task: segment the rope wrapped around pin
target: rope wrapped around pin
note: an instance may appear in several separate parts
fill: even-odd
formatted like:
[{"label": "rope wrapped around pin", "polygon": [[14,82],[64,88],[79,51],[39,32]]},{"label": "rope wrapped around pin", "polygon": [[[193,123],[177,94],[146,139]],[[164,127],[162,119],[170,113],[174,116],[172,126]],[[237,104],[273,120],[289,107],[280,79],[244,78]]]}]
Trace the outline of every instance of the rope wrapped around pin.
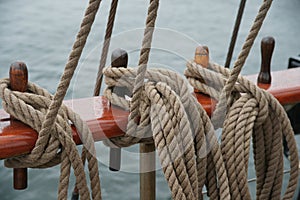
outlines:
[{"label": "rope wrapped around pin", "polygon": [[[81,173],[84,169],[80,156],[72,137],[72,133],[71,124],[73,124],[81,135],[81,139],[84,145],[83,151],[86,151],[90,171],[96,175],[95,177],[90,177],[93,184],[95,184],[92,179],[99,179],[97,167],[95,168],[97,160],[93,158],[95,154],[94,141],[88,127],[81,119],[79,115],[74,112],[69,108],[62,104],[51,132],[45,135],[39,135],[35,147],[30,154],[5,160],[6,167],[35,168],[46,168],[54,166],[61,163],[61,181],[59,193],[67,193],[71,165],[73,167],[77,183],[84,197],[89,194],[86,181],[85,173]],[[9,88],[9,79],[0,79],[0,96],[3,100],[2,104],[4,109],[10,114],[19,120],[31,127],[39,133],[40,133],[43,121],[49,106],[53,98],[51,94],[44,89],[32,83],[28,82],[28,90],[23,93],[15,91],[11,91]],[[100,187],[99,183],[92,187]]]},{"label": "rope wrapped around pin", "polygon": [[[114,144],[121,147],[130,145],[139,142],[149,142],[154,141],[166,179],[168,180],[173,199],[198,199],[202,194],[202,188],[204,187],[206,174],[207,156],[210,160],[214,171],[217,176],[221,190],[219,195],[224,199],[228,198],[229,192],[227,185],[227,178],[222,156],[214,132],[213,127],[208,116],[205,111],[190,92],[187,83],[176,73],[168,70],[160,69],[148,69],[145,75],[145,82],[142,90],[139,108],[140,114],[140,119],[135,132],[127,132],[126,137],[114,138],[110,139]],[[111,103],[128,110],[130,109],[129,100],[114,94],[112,89],[116,86],[125,86],[132,91],[132,86],[135,80],[137,70],[132,68],[116,68],[108,67],[104,69],[105,82],[108,86],[104,93]]]},{"label": "rope wrapped around pin", "polygon": [[60,182],[58,192],[58,199],[66,199],[68,196],[68,189],[71,167],[73,168],[76,179],[76,185],[79,190],[79,195],[81,199],[90,199],[91,195],[88,187],[84,170],[83,161],[80,156],[73,140],[69,120],[75,125],[77,129],[82,135],[81,139],[84,144],[83,151],[83,159],[86,155],[90,176],[92,199],[101,199],[101,193],[97,159],[95,155],[94,142],[89,130],[83,121],[73,112],[65,107],[62,103],[80,58],[100,5],[101,0],[90,0],[87,7],[78,32],[63,73],[54,96],[52,96],[45,90],[31,83],[28,83],[28,92],[21,93],[14,91],[10,91],[8,79],[1,79],[0,84],[0,91],[4,109],[10,114],[19,120],[29,125],[39,133],[38,139],[33,150],[30,154],[7,160],[5,164],[14,168],[25,167],[47,167],[52,166],[61,162],[61,167]]},{"label": "rope wrapped around pin", "polygon": [[[257,174],[257,186],[256,199],[280,199],[283,174],[283,163],[282,138],[286,137],[290,153],[290,165],[291,169],[289,183],[283,199],[292,199],[297,185],[298,173],[298,157],[296,144],[293,131],[285,111],[278,101],[270,94],[249,81],[240,75],[232,91],[237,94],[228,101],[225,122],[224,120],[221,141],[221,149],[227,172],[229,181],[230,193],[233,199],[251,199],[247,181],[248,164],[251,138],[252,137],[254,153],[256,176]],[[186,76],[192,86],[199,91],[208,95],[220,101],[220,96],[224,87],[227,82],[230,75],[231,71],[223,67],[211,62],[206,66],[202,66],[193,61],[187,62]]]}]

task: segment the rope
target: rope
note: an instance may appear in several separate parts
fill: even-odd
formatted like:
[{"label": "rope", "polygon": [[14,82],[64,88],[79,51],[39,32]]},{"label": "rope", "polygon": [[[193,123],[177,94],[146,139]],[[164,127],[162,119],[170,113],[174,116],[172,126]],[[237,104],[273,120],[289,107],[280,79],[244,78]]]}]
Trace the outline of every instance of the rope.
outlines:
[{"label": "rope", "polygon": [[212,116],[212,121],[214,125],[215,129],[221,127],[224,121],[226,113],[227,104],[227,100],[228,100],[235,83],[238,77],[252,47],[255,39],[261,27],[269,9],[270,9],[272,2],[272,0],[265,0],[262,4],[257,15],[248,35],[240,53],[235,63],[228,80],[224,87],[220,97],[220,100],[216,107],[216,109],[213,115]]},{"label": "rope", "polygon": [[234,28],[233,30],[231,39],[230,44],[228,51],[226,60],[225,65],[226,68],[229,68],[233,53],[235,44],[237,39],[238,33],[242,18],[244,11],[245,6],[246,4],[246,0],[241,0],[240,3],[238,13],[235,22]]},{"label": "rope", "polygon": [[[128,119],[127,130],[126,135],[123,137],[114,138],[109,140],[113,144],[109,144],[109,142],[105,142],[107,145],[112,146],[126,147],[134,144],[142,142],[149,143],[153,142],[152,139],[151,134],[145,132],[144,133],[145,129],[139,129],[137,124],[142,123],[138,121],[144,114],[139,112],[139,108],[141,104],[140,99],[143,88],[144,80],[144,76],[147,69],[147,65],[151,48],[151,44],[153,36],[154,28],[158,10],[159,4],[159,0],[150,0],[148,11],[148,15],[146,21],[146,27],[144,32],[144,36],[141,50],[139,63],[136,75],[137,76],[132,78],[136,81],[132,82],[133,88],[130,86],[127,88],[132,88],[130,91],[132,91],[132,98],[129,104],[126,100],[121,100],[116,103],[121,104],[121,107],[128,109],[130,112]],[[111,95],[113,95],[111,91]]]},{"label": "rope", "polygon": [[[206,113],[190,92],[186,82],[175,72],[159,69],[152,70],[147,70],[145,76],[146,81],[142,89],[139,108],[140,120],[137,126],[137,135],[141,142],[149,142],[154,141],[166,179],[172,192],[172,199],[197,199],[202,198],[202,189],[204,186],[206,177],[207,163],[211,167],[209,171],[214,171],[216,175],[212,181],[217,182],[220,187],[217,195],[224,199],[230,199],[227,176],[220,148],[214,133],[213,127]],[[120,106],[129,111],[130,102],[124,98],[113,93],[113,87],[121,85],[132,90],[132,86],[135,82],[134,78],[138,72],[132,68],[113,68],[109,67],[104,69],[105,82],[108,87],[104,92],[106,96],[112,104]],[[115,144],[122,146],[122,140],[112,139]],[[212,166],[208,162],[207,157],[211,160]]]},{"label": "rope", "polygon": [[135,131],[136,124],[136,120],[134,120],[138,117],[139,113],[139,112],[138,108],[140,103],[140,99],[141,93],[143,89],[144,79],[145,74],[147,69],[147,65],[151,48],[151,44],[154,30],[157,13],[159,5],[159,0],[150,0],[150,2],[148,10],[148,14],[146,22],[146,27],[144,32],[144,36],[142,44],[142,46],[140,54],[140,58],[138,66],[137,75],[135,79],[132,98],[131,103],[130,110],[130,114],[128,118],[127,132],[130,134],[131,133]]},{"label": "rope", "polygon": [[106,27],[106,31],[102,51],[99,68],[98,69],[96,83],[94,89],[94,96],[99,96],[103,76],[102,72],[104,67],[105,67],[106,62],[109,48],[111,39],[112,32],[113,30],[116,13],[118,4],[118,0],[112,0],[111,7],[109,14],[108,21]]},{"label": "rope", "polygon": [[6,110],[9,113],[38,131],[38,138],[34,148],[30,154],[19,157],[6,160],[6,165],[10,167],[47,167],[55,165],[61,162],[61,171],[59,188],[58,193],[58,199],[66,199],[68,190],[70,171],[72,165],[79,190],[79,194],[82,199],[90,199],[90,195],[85,176],[83,164],[77,151],[76,146],[72,138],[72,131],[68,122],[69,117],[73,121],[78,130],[82,132],[82,139],[85,144],[82,151],[87,151],[88,169],[89,167],[92,195],[93,199],[101,199],[100,182],[98,172],[98,166],[95,154],[94,144],[90,132],[85,124],[81,121],[79,117],[74,117],[76,114],[65,108],[62,104],[65,95],[79,60],[99,7],[101,0],[90,0],[83,19],[63,74],[60,81],[56,92],[53,97],[44,90],[29,83],[29,89],[33,94],[12,92],[8,90],[8,80],[1,80],[1,96],[3,99],[3,106]]},{"label": "rope", "polygon": [[[214,132],[214,127],[206,113],[189,91],[187,83],[176,73],[161,69],[147,70],[147,66],[158,8],[159,0],[150,0],[150,2],[140,57],[139,66],[136,70],[129,68],[105,68],[104,71],[107,88],[104,93],[112,103],[130,111],[126,137],[110,139],[116,146],[126,146],[139,142],[154,142],[157,150],[162,167],[172,193],[172,199],[203,199],[202,190],[205,184],[211,199],[250,199],[250,195],[247,185],[247,166],[249,157],[250,141],[252,135],[254,148],[255,166],[257,174],[257,199],[279,199],[283,173],[282,136],[285,136],[290,152],[291,166],[289,183],[283,199],[291,199],[296,189],[298,176],[298,158],[296,145],[291,126],[283,109],[274,97],[244,79],[239,75],[272,1],[268,0],[264,1],[232,71],[210,64],[210,68],[203,72],[201,67],[192,62],[188,64],[189,69],[186,73],[192,85],[207,89],[202,92],[212,91],[212,95],[220,99],[212,122],[220,122],[215,124],[215,128],[224,125],[220,146]],[[5,164],[9,167],[49,167],[61,162],[61,172],[58,199],[66,199],[68,190],[69,178],[72,165],[81,199],[90,199],[90,194],[87,186],[83,163],[87,158],[93,199],[101,199],[100,183],[93,139],[88,128],[75,113],[61,105],[77,65],[101,1],[97,0],[91,0],[87,10],[55,95],[52,96],[44,90],[30,83],[28,86],[29,92],[23,93],[9,91],[9,79],[0,80],[0,96],[4,99],[3,106],[7,112],[32,127],[39,132],[39,138],[31,154],[16,158],[8,159]],[[84,145],[82,161],[73,142],[69,119],[82,134]],[[134,93],[130,102],[114,94],[112,90],[116,86],[126,87]],[[208,82],[213,83],[214,87],[201,84],[197,76],[203,80],[209,77]],[[228,113],[223,112],[228,107]]]},{"label": "rope", "polygon": [[[272,2],[271,0],[265,0],[261,7],[245,43],[232,71],[225,71],[219,79],[215,78],[215,74],[205,73],[213,77],[207,81],[216,87],[212,88],[203,84],[195,89],[205,88],[204,92],[213,91],[213,96],[220,97],[215,116],[211,121],[220,123],[215,125],[215,129],[224,125],[221,146],[214,134],[213,126],[205,112],[191,95],[182,79],[175,73],[164,70],[146,70],[149,51],[144,58],[142,50],[139,66],[137,70],[122,68],[104,68],[105,80],[108,87],[105,91],[105,94],[112,104],[120,106],[131,111],[127,128],[127,135],[135,137],[128,143],[123,137],[110,140],[118,146],[125,146],[133,142],[141,142],[153,138],[165,176],[171,190],[173,199],[203,199],[201,192],[205,184],[211,199],[251,199],[247,183],[247,174],[251,136],[253,137],[255,161],[255,165],[257,173],[257,199],[280,199],[283,166],[282,161],[282,135],[286,137],[291,154],[291,176],[283,199],[291,199],[295,191],[298,177],[298,158],[296,145],[292,130],[285,112],[275,98],[248,82],[242,83],[238,77]],[[130,102],[114,94],[112,90],[116,86],[126,87],[133,92],[133,97]],[[199,67],[194,67],[185,73],[193,84],[197,82],[194,74],[200,76],[200,80],[207,80],[206,76],[197,72]],[[223,112],[228,105],[228,113]],[[151,126],[152,136],[148,133]],[[194,66],[195,62],[187,66]],[[151,13],[151,4],[148,12]],[[232,92],[236,88],[240,90]],[[230,97],[227,101],[224,97]],[[132,136],[132,130],[136,131]]]},{"label": "rope", "polygon": [[[221,141],[221,149],[227,172],[229,181],[230,193],[233,199],[251,199],[247,183],[247,174],[251,136],[252,136],[254,153],[256,175],[257,177],[257,188],[256,199],[280,199],[283,174],[283,163],[282,138],[285,137],[288,141],[288,146],[290,153],[290,176],[288,185],[284,195],[284,199],[292,199],[297,186],[298,174],[298,156],[296,144],[293,131],[285,111],[278,101],[270,94],[263,90],[239,75],[237,82],[234,86],[233,93],[237,93],[242,94],[231,102],[224,124]],[[201,67],[194,62],[189,62],[185,74],[192,86],[203,93],[210,95],[217,100],[221,100],[220,97],[224,85],[228,82],[231,72],[221,66],[211,63],[208,68]]]},{"label": "rope", "polygon": [[[63,199],[67,197],[67,191],[69,182],[70,168],[72,164],[76,178],[77,183],[79,186],[79,192],[82,198],[87,199],[89,198],[89,192],[87,186],[85,175],[82,162],[78,153],[72,137],[72,130],[70,126],[69,119],[74,124],[78,132],[81,133],[81,139],[86,147],[89,165],[97,165],[97,160],[93,159],[95,151],[93,144],[94,142],[91,134],[86,124],[81,120],[79,115],[75,113],[64,105],[60,109],[45,149],[39,149],[43,152],[40,157],[37,157],[33,154],[8,159],[4,162],[7,167],[38,168],[42,168],[51,167],[60,163],[61,163],[61,172],[58,199]],[[9,113],[38,132],[40,132],[42,127],[43,119],[44,119],[48,108],[53,98],[47,91],[31,83],[28,83],[28,92],[24,93],[9,90],[9,79],[2,79],[0,82],[0,95],[3,100],[3,108]],[[98,173],[96,168],[92,167],[90,170],[92,187],[94,191],[93,195],[96,199],[100,196],[99,192],[95,192],[95,190],[100,188],[99,180],[95,180]]]}]

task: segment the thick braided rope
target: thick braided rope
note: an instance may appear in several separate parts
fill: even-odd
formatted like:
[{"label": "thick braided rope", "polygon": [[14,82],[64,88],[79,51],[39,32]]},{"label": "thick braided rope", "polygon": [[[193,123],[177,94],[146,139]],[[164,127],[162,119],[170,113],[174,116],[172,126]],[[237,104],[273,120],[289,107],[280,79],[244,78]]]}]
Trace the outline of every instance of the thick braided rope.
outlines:
[{"label": "thick braided rope", "polygon": [[[26,103],[19,103],[20,107],[17,109],[12,108],[9,112],[16,110],[24,113],[20,114],[11,114],[21,118],[20,120],[25,122],[25,118],[38,117],[37,121],[42,122],[38,127],[39,135],[35,146],[30,155],[25,155],[23,159],[18,160],[25,164],[27,160],[29,166],[30,163],[37,162],[37,166],[50,166],[61,161],[61,173],[58,199],[65,199],[67,194],[67,189],[71,165],[73,167],[79,189],[80,196],[84,199],[89,199],[90,197],[86,182],[83,166],[71,136],[71,129],[67,124],[59,125],[54,125],[56,121],[63,121],[63,119],[68,120],[64,117],[59,117],[68,115],[64,112],[57,116],[59,112],[63,100],[77,65],[93,23],[100,4],[101,0],[90,0],[83,19],[67,63],[56,92],[53,98],[48,96],[44,90],[40,93],[49,97],[51,100],[46,108],[43,108],[46,114],[42,115],[40,111],[35,112],[32,106],[27,107]],[[88,156],[89,164],[89,168],[91,173],[92,192],[93,198],[101,199],[100,182],[98,172],[97,160],[93,155]],[[62,156],[61,160],[56,156],[56,152],[52,151],[52,147],[49,143],[53,143],[57,145],[62,142],[62,148],[61,152]],[[7,101],[11,100],[15,104],[18,100],[10,94],[7,94],[7,89],[6,92],[3,96]],[[35,126],[33,121],[27,121],[30,125]],[[4,101],[4,107],[9,108],[8,104]],[[89,134],[89,131],[85,130],[84,134]],[[92,145],[89,148],[93,147],[93,143],[86,145]],[[27,112],[31,112],[29,115],[25,114]],[[39,100],[40,99],[33,98],[33,100]],[[41,102],[46,103],[45,99]],[[95,153],[93,150],[89,153]],[[66,134],[64,130],[67,130]]]},{"label": "thick braided rope", "polygon": [[105,67],[106,62],[109,48],[112,34],[113,30],[116,13],[118,4],[118,0],[112,0],[108,19],[106,27],[106,31],[101,55],[100,64],[98,69],[96,81],[94,89],[94,96],[99,96],[102,83],[103,76],[102,72],[104,67]]},{"label": "thick braided rope", "polygon": [[[131,77],[135,80],[131,85],[132,86],[127,86],[133,94],[130,103],[125,100],[120,100],[116,103],[120,106],[130,111],[128,118],[127,130],[125,136],[116,138],[110,140],[114,144],[105,143],[109,145],[124,147],[127,146],[142,142],[146,143],[153,142],[152,137],[146,137],[150,134],[149,132],[150,128],[148,125],[147,130],[143,126],[137,126],[139,119],[144,117],[149,120],[149,117],[145,117],[147,113],[143,113],[139,112],[141,105],[140,98],[143,88],[144,80],[144,76],[147,69],[147,65],[151,48],[151,44],[159,5],[159,0],[150,0],[146,22],[146,27],[144,32],[144,36],[141,49],[140,56],[139,64],[137,73],[135,73],[135,77]],[[118,96],[109,90],[107,90],[105,95],[112,96]],[[119,79],[122,83],[118,83],[119,86],[123,86],[122,84],[126,84],[126,80]],[[138,127],[143,127],[139,129]]]},{"label": "thick braided rope", "polygon": [[69,85],[76,68],[87,39],[89,33],[93,23],[100,4],[101,0],[90,0],[89,5],[87,9],[81,25],[80,30],[78,33],[71,52],[67,63],[65,67],[64,72],[61,78],[55,94],[44,121],[42,127],[40,134],[40,138],[38,140],[35,148],[33,149],[32,154],[40,155],[37,148],[40,144],[42,146],[46,144],[45,139],[47,139],[52,128],[52,124],[55,122],[56,116],[61,105]]},{"label": "thick braided rope", "polygon": [[[101,2],[101,0],[90,0],[88,7],[86,10],[84,17],[82,21],[80,29],[78,33],[68,60],[56,92],[50,105],[44,120],[41,130],[39,134],[40,135],[34,149],[31,154],[36,153],[37,145],[46,144],[46,140],[51,130],[59,109],[60,108],[65,95],[68,88],[71,80],[79,61],[80,57],[93,23]],[[92,187],[92,192],[93,198],[101,198],[100,182],[98,174],[98,168],[96,157],[88,157],[93,160],[94,165],[92,171],[97,173],[92,175],[95,181],[95,177],[99,183],[94,184]],[[78,180],[76,180],[77,184],[79,187],[79,193],[82,197],[81,187],[78,183]],[[59,199],[61,196],[63,199],[65,194],[61,194],[63,195],[59,195]],[[82,199],[88,198],[89,200],[89,195]],[[40,138],[45,137],[44,141]],[[84,169],[79,172],[83,173]],[[84,194],[87,194],[86,190]]]},{"label": "thick braided rope", "polygon": [[[218,183],[217,197],[222,197],[222,199],[230,199],[227,176],[220,148],[217,142],[212,125],[207,114],[192,95],[183,79],[177,74],[167,70],[155,69],[146,71],[145,78],[147,81],[141,94],[141,102],[139,106],[139,111],[141,115],[137,130],[141,130],[134,135],[142,142],[145,135],[144,131],[149,133],[149,126],[152,133],[146,135],[148,139],[154,140],[155,145],[167,180],[172,193],[173,199],[202,199],[202,190],[205,183],[207,166],[206,162],[208,156],[211,160],[212,166],[209,171],[214,171],[216,175],[213,181]],[[108,87],[105,91],[105,94],[112,104],[120,106],[128,110],[129,108],[129,102],[124,97],[120,97],[113,93],[113,87],[118,86],[127,87],[132,90],[132,86],[135,80],[137,71],[131,68],[113,68],[109,67],[104,69],[105,82]],[[115,144],[122,146],[123,144],[117,137],[110,140]],[[129,145],[125,143],[125,146]]]},{"label": "thick braided rope", "polygon": [[[41,156],[37,157],[31,154],[19,157],[11,158],[6,160],[5,163],[6,167],[41,168],[50,167],[59,164],[61,161],[61,172],[58,199],[63,199],[67,197],[70,169],[72,164],[76,178],[76,182],[81,186],[79,191],[82,198],[87,199],[89,198],[89,192],[87,185],[84,171],[82,162],[76,148],[76,145],[72,138],[72,130],[68,121],[70,120],[75,126],[78,132],[81,133],[81,139],[87,151],[89,165],[97,165],[97,160],[91,159],[95,153],[93,138],[86,124],[81,120],[79,115],[75,113],[64,105],[60,109],[54,126],[50,135],[49,142],[43,151]],[[45,90],[31,83],[28,83],[28,92],[24,93],[9,90],[9,79],[2,79],[0,82],[0,95],[3,100],[3,108],[9,113],[38,132],[41,130],[44,117],[53,97]],[[101,197],[99,191],[100,187],[100,183],[96,176],[98,176],[98,169],[94,167],[90,169],[91,186],[93,191],[93,196],[97,199]]]},{"label": "thick braided rope", "polygon": [[270,9],[272,2],[272,0],[265,0],[262,4],[257,15],[248,35],[240,53],[237,59],[234,64],[234,66],[231,72],[231,74],[225,85],[221,94],[219,103],[217,104],[216,109],[213,115],[212,116],[212,121],[215,127],[216,128],[221,127],[224,121],[227,107],[227,101],[235,84],[238,77],[252,47],[255,39],[258,34],[260,29],[267,14],[269,9]]},{"label": "thick braided rope", "polygon": [[143,88],[144,82],[144,77],[147,69],[147,65],[151,48],[151,43],[152,41],[155,24],[156,19],[159,5],[159,0],[150,0],[150,2],[148,10],[148,15],[146,21],[146,27],[144,32],[144,36],[141,49],[140,56],[137,73],[135,79],[132,98],[130,105],[130,114],[128,118],[127,133],[129,134],[133,134],[136,130],[136,120],[139,114],[139,110],[140,98]]},{"label": "thick braided rope", "polygon": [[[233,199],[241,198],[246,199],[250,198],[247,182],[247,170],[249,155],[250,141],[251,135],[253,138],[253,144],[257,182],[257,188],[256,199],[279,199],[281,194],[283,170],[282,136],[286,137],[288,141],[288,147],[290,151],[290,165],[291,169],[289,182],[283,198],[286,199],[292,199],[297,185],[298,175],[298,153],[293,131],[285,111],[277,100],[271,95],[258,87],[243,77],[239,76],[232,92],[237,92],[243,94],[231,104],[225,120],[222,136],[221,147],[230,185],[230,192]],[[230,71],[218,65],[211,63],[207,69],[202,67],[194,62],[189,62],[185,74],[193,87],[209,95],[211,91],[216,100],[221,92],[223,87],[227,82],[230,76]]]}]

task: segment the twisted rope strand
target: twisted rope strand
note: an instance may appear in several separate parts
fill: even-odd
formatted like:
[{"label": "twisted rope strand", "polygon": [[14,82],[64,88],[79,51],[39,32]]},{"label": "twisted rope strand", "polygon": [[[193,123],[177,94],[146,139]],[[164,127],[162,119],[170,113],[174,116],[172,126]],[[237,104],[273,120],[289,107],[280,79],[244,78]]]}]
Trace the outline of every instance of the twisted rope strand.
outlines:
[{"label": "twisted rope strand", "polygon": [[[257,199],[280,199],[283,173],[282,136],[288,138],[288,144],[290,152],[290,174],[289,183],[285,192],[283,199],[292,199],[296,188],[298,177],[298,156],[296,144],[293,132],[290,123],[284,110],[278,101],[271,95],[244,78],[239,76],[232,92],[237,92],[242,94],[231,106],[228,114],[224,123],[221,146],[223,157],[229,177],[230,190],[233,198],[250,199],[246,182],[247,172],[247,164],[249,156],[249,145],[250,141],[249,133],[253,134],[253,144],[255,167],[257,179]],[[210,63],[209,68],[204,68],[191,62],[187,63],[188,69],[185,73],[196,88],[201,91],[207,93],[210,89],[203,91],[200,90],[206,84],[201,77],[208,77],[206,88],[211,87],[211,82],[221,83],[225,83],[230,76],[230,71],[216,64]],[[248,103],[252,102],[247,109],[246,98]],[[193,76],[191,71],[197,71]]]},{"label": "twisted rope strand", "polygon": [[224,121],[227,108],[228,98],[230,95],[237,80],[243,66],[248,56],[250,51],[262,25],[265,18],[271,6],[272,2],[272,0],[265,0],[261,6],[253,24],[248,35],[240,53],[237,59],[234,64],[234,66],[226,83],[224,87],[220,96],[220,100],[216,107],[216,109],[212,117],[213,125],[214,123],[216,129],[222,126],[223,121]]},{"label": "twisted rope strand", "polygon": [[109,15],[106,27],[106,31],[104,39],[104,42],[101,55],[100,63],[97,74],[96,82],[94,88],[94,96],[99,96],[102,83],[103,75],[102,71],[105,66],[106,62],[112,34],[113,30],[116,13],[118,4],[118,0],[112,0],[111,4],[111,8],[109,14]]}]

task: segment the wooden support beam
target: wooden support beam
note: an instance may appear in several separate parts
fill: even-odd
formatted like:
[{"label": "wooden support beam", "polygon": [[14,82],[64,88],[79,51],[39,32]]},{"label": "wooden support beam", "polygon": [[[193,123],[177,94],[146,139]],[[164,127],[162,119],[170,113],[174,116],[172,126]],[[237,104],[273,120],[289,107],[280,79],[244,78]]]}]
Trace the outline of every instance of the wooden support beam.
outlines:
[{"label": "wooden support beam", "polygon": [[[69,100],[64,102],[67,106],[74,108],[74,111],[81,115],[82,119],[86,121],[93,134],[95,141],[103,140],[103,139],[115,137],[123,135],[127,125],[128,111],[125,111],[118,107],[114,106],[110,106],[110,104],[106,98],[102,96],[98,97],[94,97],[90,98]],[[7,158],[29,153],[33,148],[37,138],[37,133],[28,126],[18,121],[12,122],[9,115],[4,110],[0,110],[0,159]],[[282,105],[291,104],[300,102],[300,68],[292,68],[294,69],[282,70],[284,71],[271,72],[272,78],[272,84],[269,84],[267,91],[268,91],[277,98]],[[195,96],[206,111],[210,115],[213,109],[216,100],[213,100],[207,96],[196,92]],[[73,138],[76,144],[82,144],[80,137],[73,126]],[[257,75],[245,76],[255,84],[257,81]]]},{"label": "wooden support beam", "polygon": [[141,143],[140,146],[140,200],[155,200],[156,196],[156,179],[155,160],[155,148],[154,144],[145,144]]}]

